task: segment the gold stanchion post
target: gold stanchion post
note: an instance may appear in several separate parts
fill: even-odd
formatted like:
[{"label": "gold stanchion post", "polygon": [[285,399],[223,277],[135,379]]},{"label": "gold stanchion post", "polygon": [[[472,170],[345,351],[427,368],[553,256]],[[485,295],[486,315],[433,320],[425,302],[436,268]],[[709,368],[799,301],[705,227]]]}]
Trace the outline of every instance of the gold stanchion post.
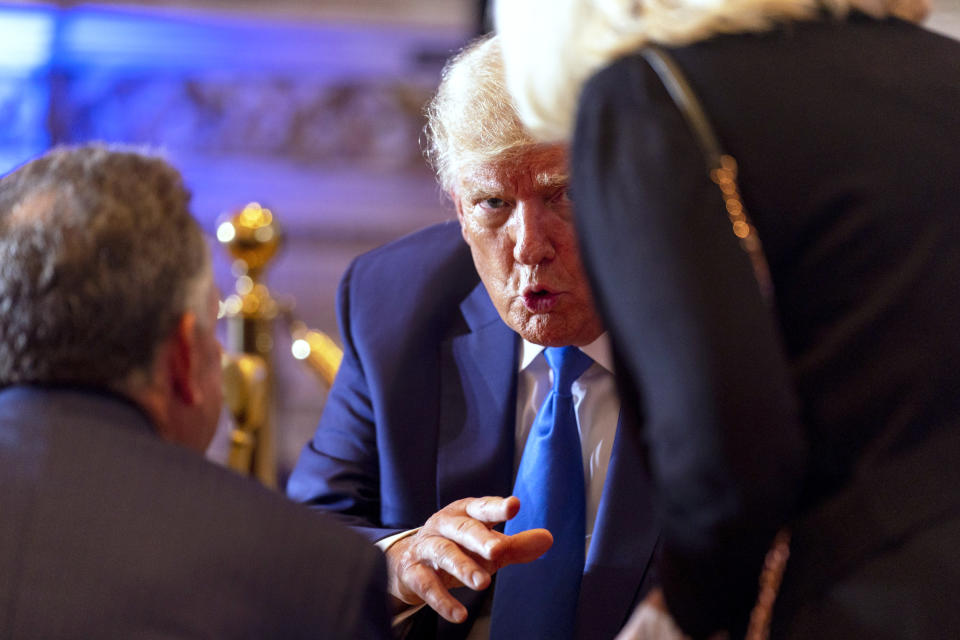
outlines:
[{"label": "gold stanchion post", "polygon": [[281,231],[271,211],[257,203],[250,203],[237,213],[220,222],[217,228],[217,237],[233,258],[233,273],[236,277],[235,292],[224,301],[224,314],[227,324],[226,348],[229,353],[256,356],[263,370],[258,373],[253,363],[239,369],[243,376],[232,375],[225,369],[227,384],[241,384],[245,390],[238,395],[254,402],[257,408],[237,406],[242,415],[234,414],[236,422],[231,439],[231,453],[227,465],[241,473],[251,474],[268,487],[277,487],[276,439],[269,399],[273,397],[273,350],[274,322],[279,309],[263,279],[265,269],[281,247]]}]

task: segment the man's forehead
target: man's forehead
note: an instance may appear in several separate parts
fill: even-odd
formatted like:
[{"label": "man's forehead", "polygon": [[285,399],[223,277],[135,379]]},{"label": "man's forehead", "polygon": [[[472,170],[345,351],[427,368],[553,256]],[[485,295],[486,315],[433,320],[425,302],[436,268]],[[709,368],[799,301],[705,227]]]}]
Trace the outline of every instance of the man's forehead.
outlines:
[{"label": "man's forehead", "polygon": [[568,181],[568,170],[565,153],[559,152],[532,152],[513,155],[507,158],[497,159],[466,167],[460,173],[460,187],[464,194],[476,191],[500,191],[506,189],[525,187],[542,188],[564,187]]},{"label": "man's forehead", "polygon": [[554,170],[545,170],[532,167],[519,166],[504,170],[496,171],[492,170],[484,171],[467,172],[462,178],[461,183],[463,187],[483,190],[493,188],[500,188],[522,183],[542,187],[564,186],[568,181],[568,174],[564,167],[558,167]]}]

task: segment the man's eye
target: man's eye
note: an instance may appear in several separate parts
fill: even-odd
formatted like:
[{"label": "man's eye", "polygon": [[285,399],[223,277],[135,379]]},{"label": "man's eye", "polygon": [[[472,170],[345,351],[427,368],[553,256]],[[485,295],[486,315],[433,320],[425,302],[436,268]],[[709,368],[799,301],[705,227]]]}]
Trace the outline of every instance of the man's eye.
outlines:
[{"label": "man's eye", "polygon": [[507,202],[505,200],[498,198],[488,198],[480,201],[480,206],[486,209],[497,210],[503,208],[507,206]]},{"label": "man's eye", "polygon": [[565,188],[557,190],[550,198],[549,202],[553,204],[569,204],[572,202],[571,195],[569,188]]}]

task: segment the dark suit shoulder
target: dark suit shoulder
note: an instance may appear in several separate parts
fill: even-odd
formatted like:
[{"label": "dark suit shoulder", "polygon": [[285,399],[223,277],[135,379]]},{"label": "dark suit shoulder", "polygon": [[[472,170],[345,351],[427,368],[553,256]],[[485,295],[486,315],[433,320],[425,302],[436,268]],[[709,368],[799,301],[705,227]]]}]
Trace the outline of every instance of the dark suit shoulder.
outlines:
[{"label": "dark suit shoulder", "polygon": [[352,282],[386,295],[393,291],[400,294],[427,289],[434,291],[469,291],[479,279],[474,268],[469,248],[462,238],[459,225],[455,220],[427,227],[357,257],[348,270],[348,276]]},{"label": "dark suit shoulder", "polygon": [[431,226],[359,256],[348,268],[341,283],[339,294],[340,317],[342,334],[381,342],[400,331],[406,341],[422,342],[428,336],[436,336],[458,322],[460,302],[479,284],[479,277],[474,267],[469,248],[461,237],[459,224],[453,221]]},{"label": "dark suit shoulder", "polygon": [[0,636],[6,623],[30,637],[147,637],[153,629],[177,629],[196,637],[238,638],[245,637],[314,638],[319,627],[335,638],[386,636],[383,556],[358,535],[180,447],[161,441],[138,411],[114,398],[75,391],[10,390],[0,393],[0,426],[8,439],[0,444],[0,463],[8,471],[0,504],[16,507],[0,544],[0,566],[7,568],[0,578],[0,602],[11,617],[0,621]]}]

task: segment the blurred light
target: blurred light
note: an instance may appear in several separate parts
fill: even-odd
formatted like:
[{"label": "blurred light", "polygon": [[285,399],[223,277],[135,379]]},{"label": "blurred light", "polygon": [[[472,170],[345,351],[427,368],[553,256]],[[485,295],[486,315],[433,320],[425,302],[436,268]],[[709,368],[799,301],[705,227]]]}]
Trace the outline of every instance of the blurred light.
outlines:
[{"label": "blurred light", "polygon": [[216,233],[218,241],[222,243],[230,243],[236,236],[236,230],[231,221],[225,221],[218,226]]},{"label": "blurred light", "polygon": [[53,52],[54,15],[49,8],[15,9],[0,4],[0,67],[8,69],[20,69],[28,71],[48,65]]},{"label": "blurred light", "polygon": [[298,339],[293,342],[291,349],[292,355],[299,360],[305,360],[310,354],[311,348],[308,342],[303,339]]},{"label": "blurred light", "polygon": [[250,293],[253,289],[254,285],[253,280],[249,276],[245,275],[238,278],[236,282],[236,291],[241,295],[246,295]]},{"label": "blurred light", "polygon": [[242,314],[249,316],[255,315],[259,311],[261,306],[260,301],[256,296],[245,295],[242,299]]},{"label": "blurred light", "polygon": [[258,202],[251,202],[245,206],[240,215],[240,223],[244,226],[251,228],[255,228],[268,225],[273,221],[273,216],[270,210],[262,207]]},{"label": "blurred light", "polygon": [[265,243],[273,239],[274,233],[273,229],[270,227],[260,227],[254,230],[254,237],[257,241]]},{"label": "blurred light", "polygon": [[224,303],[224,309],[225,315],[232,316],[239,315],[242,310],[243,303],[240,297],[234,294],[229,296]]}]

